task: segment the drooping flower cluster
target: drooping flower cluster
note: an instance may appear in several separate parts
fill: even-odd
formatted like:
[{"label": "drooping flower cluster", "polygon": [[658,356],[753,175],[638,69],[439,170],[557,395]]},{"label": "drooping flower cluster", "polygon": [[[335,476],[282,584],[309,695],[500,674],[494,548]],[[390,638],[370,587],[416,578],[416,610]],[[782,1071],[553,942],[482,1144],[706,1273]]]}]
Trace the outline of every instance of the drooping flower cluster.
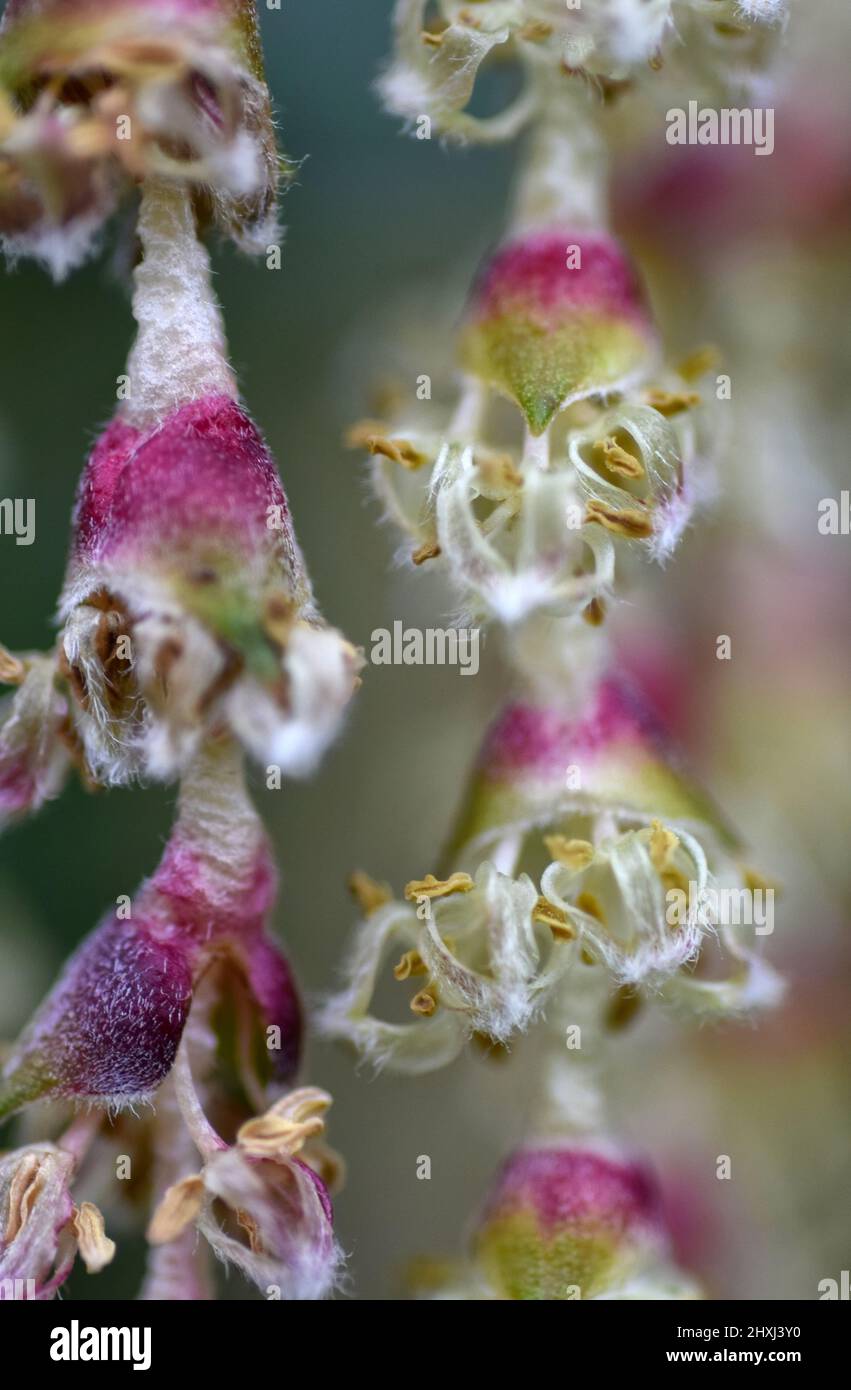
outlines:
[{"label": "drooping flower cluster", "polygon": [[[548,228],[525,235],[500,248],[480,273],[461,334],[460,357],[465,383],[455,419],[438,428],[422,404],[390,422],[364,421],[352,430],[349,441],[373,454],[373,481],[388,513],[411,540],[413,563],[444,560],[464,606],[471,616],[517,623],[539,609],[553,615],[583,612],[594,622],[614,584],[616,555],[641,547],[652,558],[663,561],[676,545],[706,482],[707,409],[693,383],[709,365],[706,357],[684,363],[678,372],[662,373],[654,324],[633,269],[612,236]],[[521,412],[524,435],[496,409],[498,396],[507,397]]]},{"label": "drooping flower cluster", "polygon": [[[359,655],[318,613],[274,459],[239,399],[199,230],[212,214],[241,244],[259,246],[273,235],[277,165],[253,7],[238,0],[95,4],[87,0],[9,5],[0,41],[0,224],[9,254],[35,253],[60,273],[79,260],[125,185],[141,185],[133,307],[138,329],[113,418],[93,447],[79,486],[56,647],[47,654],[0,653],[0,680],[18,688],[0,710],[0,812],[4,821],[31,812],[58,793],[71,766],[90,784],[180,779],[179,812],[160,865],[134,896],[124,895],[79,948],[3,1063],[0,1117],[47,1099],[82,1112],[55,1143],[22,1147],[0,1164],[0,1271],[19,1298],[50,1298],[61,1288],[79,1251],[90,1273],[103,1268],[115,1253],[98,1206],[71,1194],[97,1178],[91,1155],[108,1147],[115,1122],[140,1169],[132,1190],[156,1192],[144,1298],[211,1297],[198,1231],[218,1258],[239,1268],[269,1299],[320,1298],[334,1289],[340,1261],[329,1196],[341,1164],[320,1140],[330,1096],[297,1083],[303,1016],[291,969],[268,926],[277,880],[271,849],[243,782],[246,752],[276,777],[309,773],[336,732],[356,682]],[[116,1185],[102,1194],[106,1208],[135,1200]]]},{"label": "drooping flower cluster", "polygon": [[[428,0],[397,0],[395,55],[381,78],[380,89],[388,108],[414,123],[427,114],[442,134],[462,141],[495,142],[511,138],[527,125],[546,116],[547,89],[555,79],[585,80],[606,95],[624,90],[643,73],[659,69],[684,47],[693,71],[712,84],[748,86],[764,66],[786,12],[786,0],[558,0],[480,0],[472,5],[462,0],[439,0],[433,14]],[[481,118],[469,110],[480,69],[491,55],[515,62],[525,77],[519,94],[498,114]]]},{"label": "drooping flower cluster", "polygon": [[[413,1074],[443,1066],[473,1037],[503,1051],[534,1023],[543,1050],[533,1107],[540,1132],[506,1166],[477,1231],[469,1265],[430,1289],[436,1297],[488,1299],[691,1298],[696,1287],[671,1267],[659,1209],[647,1180],[605,1141],[605,1044],[650,996],[695,1015],[736,1016],[778,1003],[783,985],[758,950],[755,899],[774,891],[745,863],[741,840],[692,778],[619,666],[600,627],[642,556],[664,562],[712,489],[711,468],[718,432],[713,353],[698,350],[676,368],[667,365],[639,277],[607,226],[605,99],[683,55],[697,81],[747,87],[783,14],[783,4],[692,0],[589,0],[581,5],[440,2],[434,24],[421,0],[399,0],[395,53],[379,84],[387,105],[418,129],[481,142],[503,140],[531,128],[506,239],[480,269],[462,322],[457,357],[461,382],[456,410],[448,417],[427,397],[355,426],[348,441],[372,455],[372,481],[388,518],[402,530],[409,560],[445,568],[463,620],[500,623],[516,687],[486,737],[440,872],[408,883],[401,898],[359,873],[351,884],[363,910],[342,991],[325,1004],[323,1027],[379,1066]],[[481,118],[469,110],[480,66],[491,52],[513,55],[525,74],[519,94],[497,115]],[[413,992],[406,1024],[375,1015],[390,972]]]},{"label": "drooping flower cluster", "polygon": [[[556,707],[514,702],[501,714],[488,734],[452,840],[451,870],[442,881],[432,876],[407,884],[404,901],[382,901],[356,881],[366,911],[351,960],[349,989],[325,1006],[326,1031],[351,1042],[378,1065],[401,1071],[426,1071],[450,1061],[474,1033],[504,1046],[539,1013],[553,993],[592,988],[588,967],[637,1003],[644,993],[694,1013],[734,1013],[774,1005],[781,995],[780,981],[756,951],[746,923],[759,878],[740,863],[741,845],[705,795],[684,773],[674,752],[634,692],[613,678],[595,688],[589,708],[577,718]],[[396,979],[417,985],[410,1006],[416,1018],[406,1025],[385,1022],[372,1016],[372,996],[392,965]],[[724,886],[740,909],[720,922],[712,907]]]}]

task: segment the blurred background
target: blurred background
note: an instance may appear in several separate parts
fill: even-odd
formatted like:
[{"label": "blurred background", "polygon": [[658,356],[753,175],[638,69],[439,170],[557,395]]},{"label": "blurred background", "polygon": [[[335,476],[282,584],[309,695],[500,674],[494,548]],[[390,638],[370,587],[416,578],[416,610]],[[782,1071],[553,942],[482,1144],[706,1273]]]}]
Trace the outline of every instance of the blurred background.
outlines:
[{"label": "blurred background", "polygon": [[[719,347],[733,390],[716,500],[663,574],[648,575],[614,620],[624,661],[640,672],[696,768],[752,845],[754,864],[784,886],[768,956],[790,979],[787,1005],[762,1025],[694,1031],[648,1009],[625,1040],[613,1083],[621,1132],[654,1163],[666,1187],[681,1260],[718,1298],[811,1299],[851,1261],[851,1058],[849,1054],[849,789],[851,785],[848,534],[819,534],[819,502],[851,488],[846,458],[851,430],[851,111],[851,16],[844,0],[800,0],[793,8],[777,77],[774,153],[666,146],[659,104],[627,96],[613,118],[617,225],[641,263],[674,359],[709,341]],[[516,150],[443,150],[438,142],[406,139],[369,89],[389,45],[390,0],[361,0],[357,7],[292,4],[262,14],[268,68],[285,150],[303,164],[282,210],[288,233],[280,272],[215,249],[217,284],[246,403],[276,454],[320,602],[328,619],[368,649],[373,628],[442,624],[452,600],[437,578],[394,567],[395,535],[381,527],[358,460],[340,444],[347,423],[372,411],[371,393],[390,375],[413,390],[417,374],[445,377],[465,288],[483,252],[500,237]],[[311,783],[255,792],[284,870],[276,921],[309,998],[335,987],[354,919],[345,878],[357,866],[397,887],[433,869],[484,726],[506,683],[495,644],[488,642],[477,680],[449,668],[368,667],[344,736]],[[349,1180],[337,1203],[339,1237],[350,1258],[349,1297],[403,1297],[406,1266],[414,1256],[456,1254],[496,1164],[524,1134],[524,1057],[499,1065],[473,1055],[425,1079],[375,1078],[342,1051],[312,1042],[305,1075],[334,1093],[329,1139],[347,1158]],[[36,499],[36,542],[28,548],[0,536],[1,641],[14,650],[49,646],[77,475],[98,426],[110,417],[132,330],[127,293],[104,259],[57,287],[31,265],[0,276],[0,495]],[[68,953],[111,904],[154,868],[170,822],[174,791],[158,788],[87,796],[77,787],[0,843],[0,1039],[15,1036]],[[141,1242],[127,1241],[99,1281],[75,1274],[69,1297],[132,1296],[141,1263]],[[481,100],[503,103],[513,78],[496,70]],[[715,1181],[716,1155],[732,1155],[733,1182]],[[716,637],[732,636],[732,661],[715,660]],[[421,1154],[432,1157],[431,1182],[415,1176]]]}]

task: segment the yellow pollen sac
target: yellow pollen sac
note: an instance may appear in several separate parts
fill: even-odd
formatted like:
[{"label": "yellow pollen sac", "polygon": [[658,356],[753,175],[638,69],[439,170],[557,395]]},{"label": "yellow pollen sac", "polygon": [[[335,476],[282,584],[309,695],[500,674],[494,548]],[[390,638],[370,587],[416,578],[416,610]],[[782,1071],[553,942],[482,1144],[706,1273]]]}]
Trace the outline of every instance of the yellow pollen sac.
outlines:
[{"label": "yellow pollen sac", "polygon": [[302,1087],[284,1097],[263,1114],[244,1123],[237,1132],[237,1143],[244,1152],[253,1157],[272,1158],[297,1154],[306,1142],[322,1133],[325,1127],[322,1116],[331,1104],[331,1096],[316,1087]]},{"label": "yellow pollen sac", "polygon": [[431,559],[438,557],[441,553],[441,547],[435,542],[427,542],[422,545],[413,551],[411,558],[414,565],[418,566]]},{"label": "yellow pollen sac", "polygon": [[482,483],[491,491],[510,493],[523,487],[523,477],[509,454],[496,454],[489,452],[476,452],[476,469]]},{"label": "yellow pollen sac", "polygon": [[403,981],[413,976],[427,974],[427,967],[419,952],[415,950],[409,950],[403,954],[393,971],[394,977],[397,981]]},{"label": "yellow pollen sac", "polygon": [[442,45],[444,37],[443,31],[437,32],[427,30],[423,30],[420,35],[421,41],[428,46],[438,48]]},{"label": "yellow pollen sac", "polygon": [[589,625],[593,627],[598,627],[602,625],[605,619],[606,613],[605,601],[595,596],[582,611],[582,618]]},{"label": "yellow pollen sac", "polygon": [[590,499],[586,507],[586,522],[600,524],[614,533],[630,539],[644,539],[650,537],[653,533],[652,521],[644,512],[633,508],[619,509],[608,504],[599,499]]},{"label": "yellow pollen sac", "polygon": [[565,911],[559,908],[544,897],[540,896],[534,906],[532,912],[532,921],[549,928],[554,938],[558,940],[571,940],[576,938],[576,932]]},{"label": "yellow pollen sac", "polygon": [[33,1153],[25,1156],[17,1165],[9,1189],[7,1220],[3,1243],[11,1244],[26,1224],[43,1186],[42,1162],[37,1154]]},{"label": "yellow pollen sac", "polygon": [[689,354],[677,367],[678,374],[686,381],[692,382],[697,380],[711,370],[719,365],[720,355],[717,349],[711,346],[704,346]]},{"label": "yellow pollen sac", "polygon": [[344,436],[344,441],[348,448],[365,449],[372,455],[380,454],[410,471],[414,471],[422,466],[426,461],[426,457],[422,454],[408,441],[391,437],[388,426],[379,421],[371,420],[364,420],[353,425]]},{"label": "yellow pollen sac", "polygon": [[296,624],[296,612],[294,603],[285,595],[277,593],[269,596],[264,605],[263,623],[264,631],[277,643],[282,647],[286,647],[289,642],[293,628]]},{"label": "yellow pollen sac", "polygon": [[595,453],[602,455],[602,460],[605,466],[609,471],[630,478],[637,479],[646,476],[644,467],[640,460],[632,453],[618,444],[615,438],[610,435],[603,439],[596,442],[593,447]]},{"label": "yellow pollen sac", "polygon": [[153,1214],[147,1230],[147,1239],[150,1244],[158,1245],[167,1243],[175,1239],[200,1214],[204,1193],[204,1182],[200,1175],[194,1175],[181,1180],[167,1189]]},{"label": "yellow pollen sac", "polygon": [[660,872],[669,866],[672,855],[679,845],[679,837],[673,832],[665,828],[658,819],[653,819],[651,827],[651,834],[649,844],[649,850],[651,861],[655,869]]},{"label": "yellow pollen sac", "polygon": [[347,887],[365,916],[369,916],[387,903],[392,900],[392,891],[388,885],[379,883],[363,871],[356,870],[349,876]]},{"label": "yellow pollen sac", "polygon": [[594,894],[586,890],[578,895],[575,905],[577,909],[594,918],[603,926],[606,922],[605,912],[602,905]]},{"label": "yellow pollen sac", "polygon": [[605,1017],[606,1027],[611,1031],[618,1031],[626,1027],[640,1010],[643,1003],[642,996],[629,986],[621,986],[613,995],[609,1003]]},{"label": "yellow pollen sac", "polygon": [[[660,872],[660,878],[666,893],[677,889],[688,897],[689,883],[684,873],[675,867],[668,867]],[[676,929],[679,923],[675,922],[671,925]]]},{"label": "yellow pollen sac", "polygon": [[404,892],[405,900],[413,902],[422,897],[439,898],[462,892],[469,892],[474,886],[473,880],[469,874],[461,872],[455,872],[447,880],[438,880],[434,875],[429,874],[422,880],[412,880],[406,886]]},{"label": "yellow pollen sac", "polygon": [[545,21],[533,20],[522,26],[518,31],[518,37],[527,41],[534,42],[541,42],[550,37],[553,31],[551,25]]},{"label": "yellow pollen sac", "polygon": [[412,1012],[425,1017],[433,1015],[439,1005],[434,987],[430,987],[419,992],[410,1002],[410,1008]]},{"label": "yellow pollen sac", "polygon": [[0,684],[11,685],[18,685],[23,682],[26,672],[26,664],[19,658],[15,656],[4,647],[0,645]]},{"label": "yellow pollen sac", "polygon": [[584,870],[592,861],[594,857],[594,846],[589,842],[582,839],[570,839],[561,835],[553,835],[544,837],[544,844],[552,859],[574,871]]},{"label": "yellow pollen sac", "polygon": [[466,9],[458,12],[457,21],[469,27],[477,29],[481,28],[481,22],[480,18],[469,10]]},{"label": "yellow pollen sac", "polygon": [[777,892],[777,885],[757,871],[744,866],[742,868],[743,878],[746,889],[751,892],[760,891],[768,891]]},{"label": "yellow pollen sac", "polygon": [[670,392],[662,390],[652,390],[647,393],[647,404],[666,417],[670,417],[683,412],[699,404],[701,400],[700,394],[696,392]]},{"label": "yellow pollen sac", "polygon": [[89,1274],[98,1273],[112,1261],[116,1250],[115,1242],[106,1236],[103,1216],[97,1206],[90,1202],[83,1202],[75,1211],[73,1223],[79,1251]]}]

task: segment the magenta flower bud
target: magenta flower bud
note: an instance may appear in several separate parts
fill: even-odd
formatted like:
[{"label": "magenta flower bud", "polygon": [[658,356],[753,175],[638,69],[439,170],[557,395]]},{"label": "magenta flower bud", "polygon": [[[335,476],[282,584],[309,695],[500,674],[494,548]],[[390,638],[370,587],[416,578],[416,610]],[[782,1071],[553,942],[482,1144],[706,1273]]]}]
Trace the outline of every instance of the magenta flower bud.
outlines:
[{"label": "magenta flower bud", "polygon": [[20,660],[0,649],[0,678],[19,685],[17,691],[0,703],[0,827],[10,820],[33,811],[59,794],[71,761],[68,743],[70,737],[68,700],[59,687],[54,655],[32,655]]},{"label": "magenta flower bud", "polygon": [[[499,1298],[553,1301],[613,1297],[660,1264],[668,1250],[659,1194],[651,1175],[639,1165],[588,1150],[556,1147],[520,1149],[507,1160],[496,1180],[474,1238],[474,1255]],[[642,1296],[636,1291],[621,1296]]]},{"label": "magenta flower bud", "polygon": [[247,250],[263,250],[276,238],[275,203],[279,170],[254,5],[246,0],[21,0],[7,7],[0,36],[0,78],[5,95],[0,110],[0,229],[10,255],[32,254],[46,262],[58,277],[85,258],[125,186],[152,175],[177,179],[194,190],[200,213],[215,216],[220,226]]},{"label": "magenta flower bud", "polygon": [[[149,1098],[168,1074],[175,1059],[196,984],[209,976],[214,980],[212,999],[224,1008],[212,1022],[228,1037],[236,1079],[264,1085],[272,1078],[289,1081],[298,1067],[301,1039],[301,1009],[291,969],[265,928],[276,890],[276,877],[265,835],[242,785],[240,760],[233,747],[214,745],[184,781],[179,817],[159,867],[133,898],[119,898],[117,907],[79,947],[20,1040],[5,1067],[0,1094],[0,1115],[45,1095],[83,1099],[118,1106]],[[220,847],[227,836],[228,857],[223,860]]]},{"label": "magenta flower bud", "polygon": [[614,811],[624,820],[646,824],[656,818],[711,828],[728,849],[738,847],[738,840],[713,803],[683,769],[678,755],[636,690],[618,677],[602,680],[584,713],[568,714],[563,709],[517,702],[508,706],[493,724],[486,738],[455,844],[470,853],[485,853],[514,827],[555,826],[561,816]]},{"label": "magenta flower bud", "polygon": [[64,651],[81,693],[77,719],[90,764],[103,781],[123,781],[138,771],[168,778],[183,769],[207,732],[227,725],[262,764],[296,776],[310,770],[334,734],[354,685],[358,661],[353,648],[319,620],[275,463],[256,427],[235,400],[214,394],[189,403],[169,414],[160,426],[141,431],[119,419],[109,426],[93,451],[81,482],[75,518],[75,534],[62,608],[65,619]]},{"label": "magenta flower bud", "polygon": [[656,341],[652,320],[636,275],[616,241],[606,234],[579,234],[561,229],[536,233],[502,247],[485,265],[474,288],[460,347],[464,368],[517,403],[523,412],[533,435],[541,435],[557,412],[573,402],[588,396],[624,389],[647,375],[656,362]]},{"label": "magenta flower bud", "polygon": [[110,915],[79,947],[25,1032],[4,1069],[0,1097],[0,1115],[45,1095],[95,1101],[118,1106],[149,1098],[171,1068],[187,1015],[191,997],[192,973],[187,943],[175,937],[170,924],[149,916],[127,922]]}]

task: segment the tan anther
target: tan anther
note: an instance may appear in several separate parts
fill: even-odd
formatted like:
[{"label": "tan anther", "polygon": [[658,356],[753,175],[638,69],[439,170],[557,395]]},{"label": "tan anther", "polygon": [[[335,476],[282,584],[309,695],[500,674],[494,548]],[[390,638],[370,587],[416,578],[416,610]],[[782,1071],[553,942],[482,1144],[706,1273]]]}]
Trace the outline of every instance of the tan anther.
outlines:
[{"label": "tan anther", "polygon": [[413,949],[403,954],[393,970],[394,978],[398,981],[404,981],[412,976],[423,975],[427,973],[427,967],[419,952]]},{"label": "tan anther", "polygon": [[[685,874],[673,865],[669,865],[668,867],[660,871],[660,878],[665,894],[676,892],[684,894],[687,898],[689,894],[689,882]],[[682,923],[675,918],[670,924],[672,932],[678,930]]]},{"label": "tan anther", "polygon": [[715,347],[707,345],[696,350],[690,354],[681,362],[676,369],[680,377],[689,382],[695,381],[720,364],[720,355]]},{"label": "tan anther", "polygon": [[237,1132],[237,1143],[244,1152],[253,1157],[282,1157],[296,1155],[306,1142],[322,1133],[325,1127],[322,1116],[331,1104],[331,1097],[317,1087],[302,1087],[282,1098],[263,1114],[244,1123]]},{"label": "tan anther", "polygon": [[586,868],[594,858],[594,846],[586,840],[566,837],[562,835],[555,834],[544,837],[544,844],[552,859],[573,871],[580,871]]},{"label": "tan anther", "polygon": [[598,597],[594,597],[582,611],[582,618],[589,625],[593,627],[598,627],[602,625],[605,619],[606,613],[606,606],[604,600]]},{"label": "tan anther", "polygon": [[452,894],[469,892],[474,886],[474,882],[469,874],[462,872],[455,872],[444,880],[440,880],[430,873],[423,880],[411,880],[406,886],[404,892],[405,900],[413,902],[423,897],[431,898],[441,898]]},{"label": "tan anther", "polygon": [[461,23],[468,27],[479,29],[481,26],[481,19],[471,11],[466,8],[458,12],[457,18],[457,22]]},{"label": "tan anther", "polygon": [[204,1194],[204,1185],[202,1177],[196,1174],[183,1179],[168,1188],[153,1213],[147,1231],[147,1242],[156,1245],[165,1244],[177,1238],[185,1228],[195,1220],[200,1212]]},{"label": "tan anther", "polygon": [[93,1274],[98,1273],[112,1261],[116,1250],[115,1242],[106,1237],[104,1219],[98,1207],[90,1202],[83,1202],[75,1211],[73,1223],[79,1251],[88,1273]]},{"label": "tan anther", "polygon": [[659,872],[668,868],[673,854],[679,846],[680,841],[678,836],[672,831],[664,827],[659,819],[654,819],[651,824],[651,833],[649,843],[649,850],[651,861],[655,869]]},{"label": "tan anther", "polygon": [[263,629],[279,646],[284,647],[288,644],[296,621],[296,607],[292,600],[284,593],[275,593],[268,596],[264,604],[263,619]]},{"label": "tan anther", "polygon": [[700,394],[696,392],[674,392],[658,389],[654,389],[647,392],[647,404],[666,417],[677,415],[699,404],[701,400]]},{"label": "tan anther", "polygon": [[602,456],[602,462],[609,471],[628,478],[637,479],[646,476],[644,467],[640,460],[631,452],[619,444],[613,436],[608,436],[595,442],[593,446],[593,452]]},{"label": "tan anther", "polygon": [[410,1006],[411,1011],[421,1016],[428,1017],[434,1014],[438,1006],[436,990],[432,987],[421,990],[411,1001]]},{"label": "tan anther", "polygon": [[437,32],[429,30],[423,30],[420,35],[421,41],[427,46],[435,48],[442,47],[444,36],[444,31]]},{"label": "tan anther", "polygon": [[537,20],[532,20],[523,25],[518,31],[518,37],[527,41],[534,42],[541,42],[550,37],[553,31],[552,25],[545,21]]},{"label": "tan anther", "polygon": [[523,477],[509,454],[480,451],[476,453],[476,470],[482,482],[487,487],[495,492],[514,492],[523,486]]},{"label": "tan anther", "polygon": [[43,1186],[42,1161],[37,1153],[29,1153],[23,1157],[16,1166],[9,1189],[7,1218],[3,1242],[8,1245],[18,1236],[25,1226]]},{"label": "tan anther", "polygon": [[373,879],[363,871],[356,870],[349,877],[347,887],[365,916],[369,916],[392,900],[393,895],[389,885],[380,883]]},{"label": "tan anther", "polygon": [[554,938],[558,940],[573,940],[577,934],[566,912],[552,903],[543,896],[539,896],[532,910],[532,921],[549,928]]},{"label": "tan anther", "polygon": [[474,1031],[470,1040],[476,1050],[490,1061],[502,1062],[508,1059],[510,1055],[510,1050],[505,1044],[480,1031]]},{"label": "tan anther", "polygon": [[634,508],[621,509],[610,505],[599,499],[590,499],[586,507],[586,522],[600,524],[614,533],[630,539],[643,539],[652,535],[653,531],[652,521],[645,512]]},{"label": "tan anther", "polygon": [[777,884],[766,878],[759,872],[746,866],[742,866],[742,871],[744,883],[747,890],[751,892],[759,891],[766,892],[778,892]]},{"label": "tan anther", "polygon": [[648,60],[648,65],[652,71],[660,71],[664,66],[664,59],[661,52],[653,53]]},{"label": "tan anther", "polygon": [[587,890],[583,890],[576,899],[576,908],[597,920],[601,925],[605,925],[605,913],[601,903],[595,895]]},{"label": "tan anther", "polygon": [[438,557],[441,553],[441,548],[437,542],[426,542],[412,552],[411,558],[414,565],[418,566],[431,559]]},{"label": "tan anther", "polygon": [[18,685],[23,682],[27,669],[24,661],[14,655],[4,647],[0,645],[0,684],[11,685]]},{"label": "tan anther", "polygon": [[640,1010],[643,1002],[642,997],[632,986],[620,986],[610,999],[605,1016],[605,1023],[607,1028],[612,1031],[619,1031],[628,1025]]},{"label": "tan anther", "polygon": [[346,1176],[346,1164],[341,1154],[320,1138],[314,1138],[308,1142],[300,1156],[302,1162],[306,1163],[320,1178],[332,1196],[341,1191],[345,1184]]},{"label": "tan anther", "polygon": [[379,454],[385,457],[410,471],[414,471],[422,466],[428,460],[409,441],[392,437],[389,426],[377,420],[364,420],[353,425],[345,434],[344,441],[349,448],[366,449],[369,453],[375,455]]}]

